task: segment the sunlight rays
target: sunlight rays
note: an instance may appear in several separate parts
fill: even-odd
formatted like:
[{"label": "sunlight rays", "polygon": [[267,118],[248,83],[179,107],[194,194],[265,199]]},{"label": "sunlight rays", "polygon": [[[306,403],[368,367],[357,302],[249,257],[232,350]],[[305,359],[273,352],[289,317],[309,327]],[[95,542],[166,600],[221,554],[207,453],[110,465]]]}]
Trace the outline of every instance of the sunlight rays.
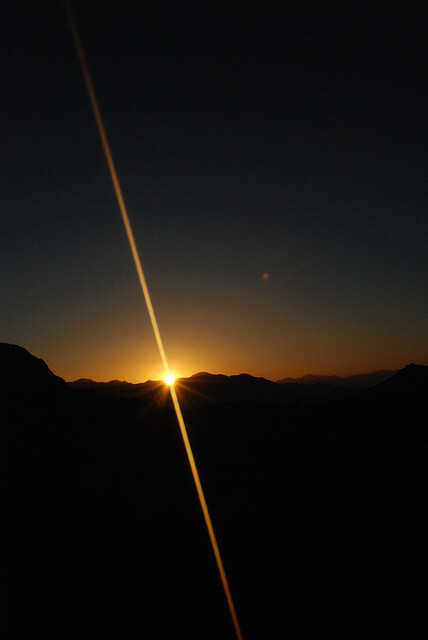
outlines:
[{"label": "sunlight rays", "polygon": [[235,630],[238,640],[243,639],[216,538],[189,440],[174,384],[175,377],[170,371],[153,307],[127,212],[101,115],[77,27],[70,1],[65,3],[70,27],[90,100],[116,195],[135,265],[138,275],[152,325],[164,369],[164,380],[169,386],[171,396],[188,459],[213,550]]},{"label": "sunlight rays", "polygon": [[164,379],[165,383],[169,386],[173,386],[176,379],[175,375],[171,373],[167,373],[164,377]]}]

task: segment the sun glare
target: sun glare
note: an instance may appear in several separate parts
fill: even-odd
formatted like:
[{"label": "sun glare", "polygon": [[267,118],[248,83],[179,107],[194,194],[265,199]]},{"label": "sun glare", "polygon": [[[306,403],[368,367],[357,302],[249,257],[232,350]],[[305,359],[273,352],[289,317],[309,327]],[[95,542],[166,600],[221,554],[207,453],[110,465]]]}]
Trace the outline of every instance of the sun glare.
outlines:
[{"label": "sun glare", "polygon": [[167,374],[164,378],[165,383],[170,386],[173,385],[176,378],[173,374],[169,373],[171,374]]}]

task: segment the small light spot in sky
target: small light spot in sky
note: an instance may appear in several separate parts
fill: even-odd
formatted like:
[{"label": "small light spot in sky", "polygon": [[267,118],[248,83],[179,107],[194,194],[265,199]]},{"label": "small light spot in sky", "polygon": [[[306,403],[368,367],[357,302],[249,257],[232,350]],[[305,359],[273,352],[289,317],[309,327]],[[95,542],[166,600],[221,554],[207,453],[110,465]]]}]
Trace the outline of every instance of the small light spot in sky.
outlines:
[{"label": "small light spot in sky", "polygon": [[267,272],[265,272],[264,274],[263,272],[262,278],[265,282],[266,281],[270,278],[270,274]]}]

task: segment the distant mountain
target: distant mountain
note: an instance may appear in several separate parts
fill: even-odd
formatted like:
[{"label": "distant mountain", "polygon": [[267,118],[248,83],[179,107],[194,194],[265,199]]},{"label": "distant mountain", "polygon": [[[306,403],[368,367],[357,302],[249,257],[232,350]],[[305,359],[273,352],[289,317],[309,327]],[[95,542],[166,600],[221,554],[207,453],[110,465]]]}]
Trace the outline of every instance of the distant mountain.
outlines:
[{"label": "distant mountain", "polygon": [[[296,403],[311,404],[339,399],[349,395],[348,390],[320,383],[311,385],[299,384],[279,384],[261,377],[255,377],[245,373],[230,376],[200,372],[188,378],[178,378],[175,383],[178,395],[185,401],[195,405],[229,402],[254,402],[289,406]],[[158,394],[161,389],[165,387],[163,381],[148,381],[144,383],[135,384],[117,381],[104,382],[100,383],[85,379],[80,379],[68,384],[74,389],[92,389],[102,393],[109,393],[122,398],[148,399]]]},{"label": "distant mountain", "polygon": [[[178,378],[175,384],[179,394],[194,404],[226,402],[244,402],[273,403],[289,406],[295,403],[313,404],[346,398],[362,389],[374,386],[390,378],[397,371],[393,370],[385,370],[347,377],[306,375],[298,379],[286,378],[275,383],[262,377],[255,377],[245,373],[229,376],[204,372],[199,372],[188,378]],[[96,382],[89,379],[79,379],[69,383],[70,388],[79,389],[94,390],[100,393],[108,393],[120,398],[147,399],[155,399],[165,386],[163,382],[150,380],[142,383],[131,383],[123,381]]]},{"label": "distant mountain", "polygon": [[165,387],[164,381],[154,381],[150,380],[142,383],[131,383],[124,381],[113,380],[108,382],[97,382],[84,378],[67,383],[71,388],[78,389],[94,390],[100,393],[107,393],[117,396],[115,397],[141,399],[148,398],[161,389]]},{"label": "distant mountain", "polygon": [[331,385],[358,389],[367,388],[378,384],[386,380],[398,371],[396,370],[381,370],[365,374],[358,374],[346,377],[307,374],[299,378],[285,378],[277,381],[281,384],[296,383],[309,385],[322,383]]}]

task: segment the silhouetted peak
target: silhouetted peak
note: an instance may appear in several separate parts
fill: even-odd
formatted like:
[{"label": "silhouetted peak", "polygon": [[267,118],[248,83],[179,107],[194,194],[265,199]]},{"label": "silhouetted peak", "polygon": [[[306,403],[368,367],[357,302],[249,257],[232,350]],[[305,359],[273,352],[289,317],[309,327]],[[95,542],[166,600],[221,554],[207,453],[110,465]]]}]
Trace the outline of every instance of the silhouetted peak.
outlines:
[{"label": "silhouetted peak", "polygon": [[355,396],[356,401],[364,400],[377,402],[381,401],[385,403],[392,409],[395,407],[408,407],[413,405],[418,406],[423,403],[428,395],[428,366],[411,364],[401,369],[388,379],[377,385],[369,389],[364,390]]},{"label": "silhouetted peak", "polygon": [[412,363],[407,365],[402,369],[397,372],[387,380],[378,386],[383,388],[392,387],[398,385],[408,385],[416,383],[426,383],[428,380],[428,366],[414,364]]},{"label": "silhouetted peak", "polygon": [[199,383],[201,382],[213,384],[226,380],[229,377],[222,374],[214,374],[206,372],[199,372],[188,378],[181,378],[181,380],[187,380]]},{"label": "silhouetted peak", "polygon": [[207,377],[215,377],[215,374],[211,374],[207,372],[198,372],[189,377],[192,377],[190,378]]},{"label": "silhouetted peak", "polygon": [[236,381],[237,380],[242,382],[249,381],[262,380],[262,381],[267,379],[253,376],[247,373],[234,374],[229,376],[222,374],[213,374],[206,372],[200,372],[193,374],[188,380],[192,379],[203,378],[212,381],[218,380],[219,381],[226,381],[224,380]]},{"label": "silhouetted peak", "polygon": [[66,383],[63,379],[53,374],[47,365],[43,360],[32,355],[24,348],[17,345],[5,343],[0,343],[0,385],[4,388],[11,388],[24,387],[27,392],[28,388],[46,386],[52,387],[53,385],[65,387]]},{"label": "silhouetted peak", "polygon": [[275,386],[278,384],[272,381],[262,377],[258,377],[245,373],[235,375],[231,375],[228,379],[232,382],[236,382],[240,385],[254,385],[258,386],[262,385]]}]

